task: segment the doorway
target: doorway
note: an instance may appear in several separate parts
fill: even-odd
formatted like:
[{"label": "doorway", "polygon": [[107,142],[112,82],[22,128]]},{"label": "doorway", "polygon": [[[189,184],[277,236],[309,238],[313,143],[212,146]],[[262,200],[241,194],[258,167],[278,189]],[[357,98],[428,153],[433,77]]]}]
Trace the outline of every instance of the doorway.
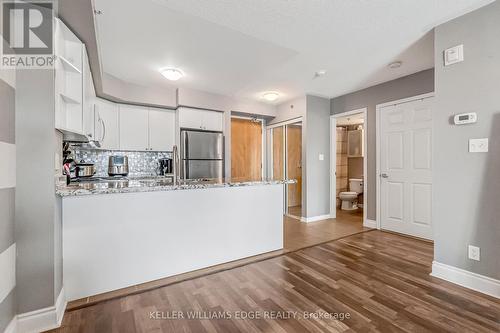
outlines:
[{"label": "doorway", "polygon": [[257,181],[262,180],[263,170],[263,124],[262,120],[236,117],[231,117],[231,180],[236,182]]},{"label": "doorway", "polygon": [[338,221],[343,220],[362,225],[366,224],[367,184],[366,180],[367,170],[366,144],[367,132],[366,124],[367,114],[367,108],[363,108],[331,116],[331,149],[330,204],[330,215]]},{"label": "doorway", "polygon": [[284,214],[298,220],[303,216],[302,201],[302,119],[296,119],[288,122],[268,127],[268,145],[269,167],[270,178],[274,180],[295,179],[297,182],[293,184],[286,184],[284,194]]},{"label": "doorway", "polygon": [[432,108],[434,100],[432,93],[388,103],[377,106],[377,161],[377,220],[379,224],[379,228],[409,235],[426,239],[432,239],[432,135],[433,117]]}]

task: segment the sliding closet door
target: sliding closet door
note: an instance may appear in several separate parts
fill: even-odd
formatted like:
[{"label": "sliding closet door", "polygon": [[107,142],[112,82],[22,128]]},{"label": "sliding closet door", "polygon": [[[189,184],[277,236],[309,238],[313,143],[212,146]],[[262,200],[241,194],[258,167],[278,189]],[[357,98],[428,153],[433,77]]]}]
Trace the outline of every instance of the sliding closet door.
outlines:
[{"label": "sliding closet door", "polygon": [[295,179],[297,183],[287,185],[287,200],[288,214],[293,216],[300,217],[302,216],[302,209],[301,205],[302,203],[302,127],[300,123],[286,125],[286,171],[287,179]]}]

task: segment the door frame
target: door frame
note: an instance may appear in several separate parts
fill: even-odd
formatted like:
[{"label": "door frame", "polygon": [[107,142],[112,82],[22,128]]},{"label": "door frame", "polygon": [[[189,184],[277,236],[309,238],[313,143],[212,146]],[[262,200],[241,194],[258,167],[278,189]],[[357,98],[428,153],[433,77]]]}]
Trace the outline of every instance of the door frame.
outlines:
[{"label": "door frame", "polygon": [[[287,135],[286,126],[291,124],[300,123],[304,126],[303,117],[297,117],[283,121],[266,126],[266,133],[270,130],[280,127],[284,127],[283,136],[284,144],[283,155],[283,159],[284,163],[283,168],[284,175],[288,175],[287,164],[287,143],[288,139]],[[273,155],[272,153],[273,139],[272,135],[269,136],[268,145],[269,148],[268,153],[268,178],[271,179],[273,178]],[[289,215],[288,210],[288,184],[285,184],[284,189],[284,199],[283,214],[294,219],[301,220],[302,216]],[[301,204],[304,209],[304,192],[302,187],[302,193]],[[304,180],[304,168],[302,168],[302,176]],[[302,160],[302,167],[304,164],[304,160]],[[302,141],[303,143],[303,136]]]},{"label": "door frame", "polygon": [[[265,119],[253,117],[231,115],[230,120],[231,122],[233,118],[236,119],[240,119],[253,121],[253,120],[257,121],[261,123],[261,177],[263,181],[266,177],[266,169],[267,163],[265,150],[266,148],[266,128]],[[232,146],[231,148],[231,159],[232,157]],[[232,142],[230,142],[231,146]],[[232,132],[231,135],[232,137]]]},{"label": "door frame", "polygon": [[367,171],[368,149],[367,143],[368,133],[368,121],[367,119],[368,107],[357,109],[336,114],[330,116],[330,194],[330,218],[336,218],[336,155],[337,141],[336,128],[337,118],[363,113],[364,122],[363,131],[364,129],[363,140],[363,185],[364,189],[363,196],[363,225],[368,227],[367,220],[367,213],[368,201],[367,188],[368,190],[367,181]]},{"label": "door frame", "polygon": [[392,101],[376,105],[376,167],[376,225],[377,229],[381,230],[381,181],[380,176],[381,172],[380,167],[381,153],[381,149],[377,148],[381,146],[381,138],[380,123],[381,113],[382,109],[389,106],[393,106],[424,99],[431,98],[435,96],[435,92],[431,92],[410,97]]}]

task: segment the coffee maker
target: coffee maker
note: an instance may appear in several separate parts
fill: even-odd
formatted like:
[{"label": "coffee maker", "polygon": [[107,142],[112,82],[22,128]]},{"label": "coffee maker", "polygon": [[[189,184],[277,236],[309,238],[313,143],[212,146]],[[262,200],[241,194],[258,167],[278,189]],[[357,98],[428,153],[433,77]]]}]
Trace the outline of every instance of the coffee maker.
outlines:
[{"label": "coffee maker", "polygon": [[158,161],[158,175],[161,176],[167,176],[173,173],[173,163],[172,158],[160,158]]}]

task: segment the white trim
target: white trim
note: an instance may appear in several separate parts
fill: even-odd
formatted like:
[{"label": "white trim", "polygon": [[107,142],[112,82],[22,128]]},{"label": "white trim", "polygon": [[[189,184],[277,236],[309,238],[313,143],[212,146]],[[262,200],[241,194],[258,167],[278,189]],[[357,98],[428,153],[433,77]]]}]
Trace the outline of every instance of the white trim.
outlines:
[{"label": "white trim", "polygon": [[2,80],[15,89],[16,87],[16,73],[15,69],[1,69],[0,72],[0,79]]},{"label": "white trim", "polygon": [[432,266],[432,271],[430,275],[465,287],[497,298],[500,298],[500,280],[498,280],[465,270],[452,266],[433,261]]},{"label": "white trim", "polygon": [[0,189],[5,188],[12,188],[16,186],[16,145],[0,141]]},{"label": "white trim", "polygon": [[363,225],[364,227],[373,228],[373,229],[377,228],[377,221],[368,219],[365,219]]},{"label": "white trim", "polygon": [[0,303],[4,301],[5,299],[10,293],[14,288],[16,284],[16,244],[14,243],[0,254],[0,272],[3,272],[0,276]]},{"label": "white trim", "polygon": [[336,129],[336,118],[338,118],[356,114],[363,113],[364,123],[363,128],[364,132],[363,139],[363,149],[364,153],[363,160],[363,185],[364,189],[363,196],[364,200],[363,203],[363,221],[367,221],[368,201],[368,197],[367,193],[368,187],[368,170],[367,166],[368,158],[368,144],[367,146],[368,134],[367,117],[368,107],[362,108],[332,115],[330,117],[330,194],[330,214],[331,218],[336,218]]},{"label": "white trim", "polygon": [[276,127],[280,127],[286,125],[295,123],[304,121],[302,116],[299,117],[293,118],[288,120],[276,123],[270,124],[266,126],[267,129],[271,129]]},{"label": "white trim", "polygon": [[4,331],[4,333],[16,333],[18,331],[17,328],[17,318],[18,317],[14,316],[7,326]]},{"label": "white trim", "polygon": [[430,93],[422,94],[407,98],[397,100],[389,102],[376,105],[376,134],[375,132],[376,140],[376,203],[376,217],[377,229],[381,229],[381,204],[380,189],[381,185],[380,180],[380,155],[381,151],[380,146],[380,117],[381,109],[385,107],[406,103],[421,99],[422,100],[436,96],[434,92]]},{"label": "white trim", "polygon": [[325,214],[327,215],[323,215],[311,217],[301,217],[300,220],[302,222],[308,223],[313,222],[315,222],[332,218],[330,214]]},{"label": "white trim", "polygon": [[67,303],[65,296],[64,288],[62,288],[54,306],[49,307],[25,313],[17,315],[17,333],[23,333],[40,332],[60,327],[66,307]]}]

